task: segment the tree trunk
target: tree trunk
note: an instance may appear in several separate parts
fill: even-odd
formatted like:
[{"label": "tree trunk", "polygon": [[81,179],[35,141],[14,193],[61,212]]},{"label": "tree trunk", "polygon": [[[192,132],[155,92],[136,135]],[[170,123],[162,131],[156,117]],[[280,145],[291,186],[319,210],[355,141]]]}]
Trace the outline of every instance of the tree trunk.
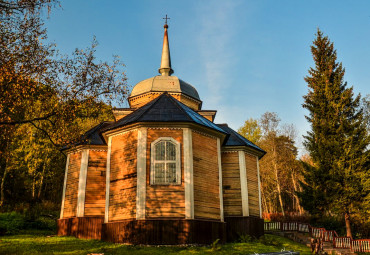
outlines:
[{"label": "tree trunk", "polygon": [[352,238],[351,225],[350,216],[348,212],[346,212],[345,215],[345,221],[346,229],[347,237],[348,237]]},{"label": "tree trunk", "polygon": [[32,199],[36,198],[35,197],[35,188],[36,184],[34,183],[36,182],[35,178],[36,180],[35,175],[33,175],[32,190]]},{"label": "tree trunk", "polygon": [[46,163],[43,164],[43,169],[42,174],[40,179],[40,183],[38,193],[37,198],[40,199],[42,189],[44,177],[45,171],[46,165],[45,167]]},{"label": "tree trunk", "polygon": [[277,161],[276,151],[275,142],[274,145],[274,169],[276,181],[276,183],[278,194],[279,201],[283,217],[285,214],[283,204],[281,193],[281,189],[279,180],[278,176],[278,172]]},{"label": "tree trunk", "polygon": [[276,184],[277,188],[279,201],[283,217],[284,216],[285,216],[284,208],[281,193],[281,189],[279,180],[278,175],[277,157],[276,149],[276,142],[274,137],[273,142],[273,161],[275,176],[276,180]]},{"label": "tree trunk", "polygon": [[[283,217],[284,216],[285,216],[284,208],[283,203],[283,202],[281,194],[281,190],[279,181],[277,178],[277,184],[278,196],[281,209]],[[276,173],[276,179],[277,177],[277,171]]]},{"label": "tree trunk", "polygon": [[4,206],[3,205],[5,201],[5,196],[4,192],[5,186],[5,181],[8,171],[8,169],[6,165],[5,164],[3,176],[1,181],[0,190],[0,206]]},{"label": "tree trunk", "polygon": [[266,200],[264,193],[262,191],[262,199],[263,205],[265,209],[265,211],[268,215],[270,213],[269,210]]},{"label": "tree trunk", "polygon": [[291,178],[292,176],[292,180],[294,191],[293,196],[297,204],[298,212],[299,210],[299,215],[302,215],[303,213],[302,207],[300,206],[300,202],[298,196],[297,197],[296,193],[298,190],[297,185],[294,174],[293,173],[292,171]]}]

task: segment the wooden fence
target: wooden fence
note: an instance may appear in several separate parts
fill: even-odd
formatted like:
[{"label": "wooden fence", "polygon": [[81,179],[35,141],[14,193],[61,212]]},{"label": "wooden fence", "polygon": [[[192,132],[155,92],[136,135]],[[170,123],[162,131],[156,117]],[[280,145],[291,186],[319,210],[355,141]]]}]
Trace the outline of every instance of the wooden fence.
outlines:
[{"label": "wooden fence", "polygon": [[264,230],[267,231],[295,231],[308,233],[310,232],[310,228],[309,224],[304,223],[292,222],[265,222],[264,225]]},{"label": "wooden fence", "polygon": [[329,230],[324,229],[326,228],[321,228],[313,227],[306,223],[292,222],[264,222],[264,230],[269,232],[280,231],[294,231],[306,233],[310,233],[311,236],[315,238],[321,238],[325,242],[329,242],[333,243],[333,247],[336,248],[350,249],[354,252],[370,252],[370,239],[364,239],[354,240],[348,237],[338,237],[337,231]]}]

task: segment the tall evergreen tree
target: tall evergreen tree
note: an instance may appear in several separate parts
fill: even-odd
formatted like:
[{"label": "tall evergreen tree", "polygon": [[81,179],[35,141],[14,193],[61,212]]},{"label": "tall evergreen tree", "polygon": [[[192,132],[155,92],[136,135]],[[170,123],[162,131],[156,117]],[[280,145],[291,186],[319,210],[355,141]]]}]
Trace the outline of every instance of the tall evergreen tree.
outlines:
[{"label": "tall evergreen tree", "polygon": [[332,42],[319,29],[316,38],[311,46],[311,50],[315,64],[314,68],[309,68],[308,75],[305,79],[309,88],[308,94],[303,97],[305,101],[303,105],[309,112],[307,119],[311,125],[311,129],[305,137],[304,145],[312,158],[314,165],[304,164],[305,172],[305,183],[303,183],[303,191],[299,194],[303,207],[313,214],[331,213],[344,216],[347,230],[347,236],[352,236],[351,229],[351,217],[361,205],[365,190],[361,180],[365,175],[367,171],[365,164],[369,159],[369,152],[367,148],[369,144],[369,137],[367,133],[362,111],[360,107],[360,95],[354,96],[353,87],[347,87],[347,83],[343,80],[345,72],[341,62],[337,62],[337,55]]}]

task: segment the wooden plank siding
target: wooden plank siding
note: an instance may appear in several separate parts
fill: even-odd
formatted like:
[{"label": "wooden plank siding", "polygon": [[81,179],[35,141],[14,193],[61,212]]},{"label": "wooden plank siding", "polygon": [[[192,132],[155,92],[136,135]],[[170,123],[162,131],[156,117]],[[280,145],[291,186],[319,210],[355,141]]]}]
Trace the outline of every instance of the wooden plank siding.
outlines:
[{"label": "wooden plank siding", "polygon": [[227,237],[228,241],[235,241],[239,239],[241,235],[247,235],[252,236],[256,238],[258,238],[264,235],[264,220],[258,217],[250,216],[246,216],[248,217],[225,217],[225,222],[227,222],[226,226],[227,230]]},{"label": "wooden plank siding", "polygon": [[[146,93],[146,94],[131,98],[129,98],[130,107],[133,108],[139,108],[153,100],[158,97],[163,93],[158,92],[155,92],[151,93]],[[190,98],[179,93],[168,93],[176,99],[189,107],[194,110],[199,110],[200,108],[200,102],[190,99]]]},{"label": "wooden plank siding", "polygon": [[106,171],[107,151],[99,151],[89,150],[89,159],[87,173],[85,203],[84,216],[99,216],[104,215],[105,209],[105,201]]},{"label": "wooden plank siding", "polygon": [[81,159],[82,155],[81,151],[70,154],[70,159],[67,176],[67,181],[65,195],[64,209],[63,214],[63,218],[75,217],[76,216],[77,204],[77,200],[79,180],[79,175],[81,164]]},{"label": "wooden plank siding", "polygon": [[214,138],[206,136],[196,132],[192,132],[193,158],[194,202],[194,215],[195,219],[211,219],[220,220],[220,204],[219,181],[218,155],[217,148],[217,140]]},{"label": "wooden plank siding", "polygon": [[89,239],[96,239],[100,240],[102,235],[102,227],[104,220],[104,216],[97,216],[93,217],[77,217],[57,220],[57,236],[74,236],[78,238]]},{"label": "wooden plank siding", "polygon": [[[183,133],[182,129],[153,129],[149,128],[147,134],[147,162],[146,181],[147,185],[146,190],[146,218],[171,217],[185,217],[185,196],[184,183],[183,140]],[[151,154],[151,143],[162,137],[171,137],[180,143],[181,171],[181,185],[150,185]]]},{"label": "wooden plank siding", "polygon": [[260,216],[259,207],[259,196],[258,183],[257,166],[257,162],[256,157],[246,153],[245,156],[246,162],[247,176],[248,190],[249,212],[251,216],[255,216],[259,217]]},{"label": "wooden plank siding", "polygon": [[126,220],[118,222],[108,223],[103,224],[102,236],[102,240],[117,243],[142,244],[160,245],[161,244],[173,245],[194,243],[197,244],[209,244],[220,238],[220,243],[224,243],[226,239],[226,224],[218,221],[193,220],[179,219],[152,220]]},{"label": "wooden plank siding", "polygon": [[136,171],[137,161],[137,130],[135,130],[112,137],[110,171],[109,209],[109,221],[118,221],[124,219],[131,219],[136,218],[136,197],[137,175]]},{"label": "wooden plank siding", "polygon": [[238,152],[226,152],[221,154],[222,162],[222,171],[223,191],[223,195],[224,213],[225,217],[230,216],[243,216],[242,206],[241,187],[240,178],[239,157]]}]

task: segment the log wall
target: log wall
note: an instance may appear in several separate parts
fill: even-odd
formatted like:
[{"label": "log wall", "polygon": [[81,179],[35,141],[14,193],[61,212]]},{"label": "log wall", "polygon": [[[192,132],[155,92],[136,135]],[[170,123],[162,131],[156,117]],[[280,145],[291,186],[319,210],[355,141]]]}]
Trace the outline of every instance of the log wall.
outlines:
[{"label": "log wall", "polygon": [[239,236],[241,235],[249,235],[258,238],[263,235],[264,235],[264,220],[258,217],[250,216],[246,216],[248,217],[225,217],[226,226],[227,230],[227,240],[230,241],[234,241],[241,237]]},{"label": "log wall", "polygon": [[76,217],[64,219],[57,220],[57,236],[74,236],[78,238],[89,239],[96,239],[100,240],[102,235],[102,225],[104,221],[104,217]]},{"label": "log wall", "polygon": [[116,221],[124,219],[129,219],[136,218],[136,197],[137,175],[136,169],[137,165],[137,130],[135,130],[112,137],[111,151],[110,180],[109,209],[108,216],[109,214],[109,221]]},{"label": "log wall", "polygon": [[[143,95],[132,98],[129,98],[130,107],[133,108],[139,108],[153,100],[162,94],[162,93],[155,92],[153,93],[147,93]],[[181,102],[189,107],[194,110],[199,110],[200,108],[200,103],[193,100],[185,96],[178,93],[174,94],[170,93],[169,94]]]},{"label": "log wall", "polygon": [[107,151],[101,151],[89,150],[89,156],[87,174],[85,198],[85,203],[84,216],[93,216],[104,215],[105,211],[105,198],[106,176],[106,171]]},{"label": "log wall", "polygon": [[[146,184],[147,184],[146,191],[146,218],[169,217],[185,217],[185,198],[184,183],[183,140],[183,133],[182,129],[150,129],[149,127],[147,134],[147,166],[146,177],[147,175]],[[161,137],[171,137],[180,143],[181,171],[181,185],[150,185],[151,153],[151,143]]]},{"label": "log wall", "polygon": [[212,244],[216,239],[220,239],[221,244],[226,241],[226,224],[218,221],[187,220],[183,219],[179,220],[169,220],[127,220],[119,222],[107,223],[103,224],[102,239],[106,241],[117,243],[144,244],[189,244],[193,243],[200,244]]},{"label": "log wall", "polygon": [[238,152],[223,152],[221,156],[222,158],[222,175],[223,191],[223,195],[224,213],[225,217],[230,216],[243,216],[242,206],[241,187],[240,178],[239,157]]},{"label": "log wall", "polygon": [[217,142],[216,138],[209,137],[196,132],[192,132],[193,160],[193,169],[194,191],[194,213],[195,219],[213,219],[220,220],[220,207],[219,184],[218,152],[217,151]]},{"label": "log wall", "polygon": [[74,217],[76,216],[77,204],[77,200],[79,180],[79,175],[81,164],[81,159],[82,155],[81,151],[70,154],[70,160],[68,168],[66,188],[63,212],[63,217],[65,218]]},{"label": "log wall", "polygon": [[259,197],[258,182],[257,161],[256,157],[246,153],[245,155],[246,159],[247,178],[248,188],[248,193],[249,211],[249,215],[258,217],[260,216],[259,207]]}]

